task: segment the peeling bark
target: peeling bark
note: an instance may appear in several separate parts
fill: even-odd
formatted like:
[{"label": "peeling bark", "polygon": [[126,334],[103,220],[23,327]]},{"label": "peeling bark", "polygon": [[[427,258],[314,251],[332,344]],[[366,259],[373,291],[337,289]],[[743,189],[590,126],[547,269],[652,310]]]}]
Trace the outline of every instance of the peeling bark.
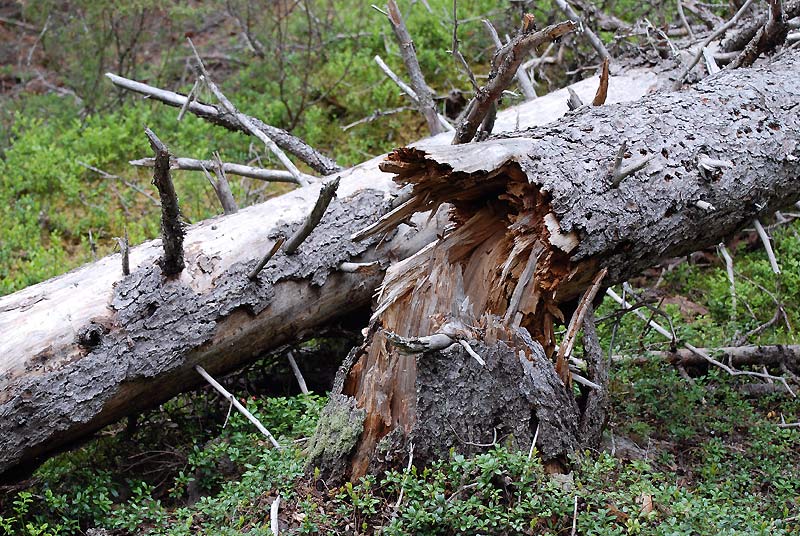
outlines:
[{"label": "peeling bark", "polygon": [[[796,83],[800,69],[800,53],[795,52],[766,67],[724,72],[682,92],[651,95],[633,104],[581,108],[559,123],[501,136],[485,143],[396,150],[381,168],[396,174],[398,183],[412,185],[412,198],[359,235],[385,232],[415,213],[450,203],[450,226],[438,240],[410,258],[389,268],[381,288],[369,336],[343,375],[341,392],[365,412],[362,434],[337,474],[354,479],[405,456],[407,442],[424,436],[426,452],[432,455],[464,447],[461,434],[449,434],[443,423],[460,423],[472,417],[479,425],[483,444],[488,430],[496,427],[515,437],[530,433],[530,420],[516,429],[492,413],[506,394],[493,386],[496,379],[490,366],[473,375],[475,365],[460,347],[414,357],[391,345],[384,331],[411,339],[443,332],[455,340],[464,339],[486,359],[509,359],[507,346],[519,351],[541,374],[515,376],[535,394],[527,399],[531,412],[558,411],[556,425],[539,433],[545,442],[560,440],[559,447],[541,451],[546,461],[563,463],[580,440],[571,388],[560,380],[550,359],[556,345],[553,324],[566,321],[561,306],[581,295],[601,268],[609,270],[603,284],[619,283],[661,260],[715,244],[763,213],[771,213],[800,199],[800,90]],[[609,173],[622,140],[628,142],[622,167],[645,158],[647,163],[615,185]],[[709,158],[729,161],[731,165],[709,171],[699,164]],[[595,425],[586,421],[585,437],[596,438]],[[442,403],[455,397],[478,407]],[[327,464],[324,448],[311,463]],[[697,208],[698,200],[714,205],[714,211]],[[525,419],[517,409],[503,419]],[[438,366],[434,375],[422,366]],[[415,445],[415,461],[424,462]],[[490,398],[473,397],[468,393],[482,393]]]}]

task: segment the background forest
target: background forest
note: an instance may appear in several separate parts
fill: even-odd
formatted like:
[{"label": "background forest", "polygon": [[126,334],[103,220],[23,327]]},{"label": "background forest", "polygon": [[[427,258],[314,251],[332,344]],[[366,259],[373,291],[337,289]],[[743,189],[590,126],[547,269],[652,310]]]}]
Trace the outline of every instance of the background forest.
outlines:
[{"label": "background forest", "polygon": [[[671,349],[662,337],[607,299],[598,312],[601,343],[614,359],[611,381],[613,406],[603,451],[583,453],[567,478],[549,478],[535,455],[496,445],[472,459],[454,455],[430,467],[393,472],[332,489],[304,471],[304,444],[312,433],[335,369],[361,335],[349,325],[262,359],[224,381],[289,449],[274,451],[245,418],[209,389],[183,395],[157,409],[110,427],[82,447],[49,460],[28,479],[0,486],[0,534],[270,534],[270,504],[279,493],[281,529],[297,534],[570,534],[575,523],[579,534],[800,534],[800,428],[800,402],[777,389],[751,389],[749,381],[709,367],[676,367],[649,352]],[[243,112],[290,131],[347,167],[428,135],[424,121],[372,59],[379,54],[397,74],[406,72],[386,18],[366,3],[349,0],[241,0],[198,2],[32,0],[0,3],[0,295],[9,294],[117,251],[116,237],[128,236],[133,245],[158,236],[160,211],[150,172],[127,163],[151,154],[143,127],[153,128],[176,155],[208,160],[217,151],[223,160],[273,168],[280,166],[251,137],[229,132],[190,115],[177,122],[178,111],[117,89],[103,75],[109,72],[186,94],[194,81],[186,38],[190,36],[221,89]],[[735,307],[723,258],[713,249],[664,263],[631,282],[671,322],[679,339],[706,348],[752,344],[798,344],[795,328],[800,324],[800,214],[786,213],[768,227],[782,272],[774,274],[754,229],[745,230],[726,243],[735,263]],[[422,68],[442,110],[454,116],[470,94],[470,83],[452,57],[453,3],[443,0],[400,1]],[[514,34],[523,13],[532,11],[543,26],[563,17],[551,1],[475,0],[458,5],[460,49],[479,78],[487,74],[494,46],[481,20],[490,18],[501,36]],[[679,27],[675,2],[607,1],[595,2],[598,12],[621,19],[636,29],[626,36],[598,32],[613,54],[648,45],[649,29]],[[593,74],[598,64],[593,50],[576,36],[568,36],[552,50],[559,62],[539,64],[533,76],[539,96]],[[222,213],[212,189],[201,173],[176,170],[174,177],[186,221],[194,222]],[[230,184],[240,207],[286,192],[289,186],[238,178]],[[300,395],[284,354],[292,349],[314,394]],[[737,6],[718,1],[707,6],[726,19]],[[506,95],[503,106],[522,101],[521,95]]]}]

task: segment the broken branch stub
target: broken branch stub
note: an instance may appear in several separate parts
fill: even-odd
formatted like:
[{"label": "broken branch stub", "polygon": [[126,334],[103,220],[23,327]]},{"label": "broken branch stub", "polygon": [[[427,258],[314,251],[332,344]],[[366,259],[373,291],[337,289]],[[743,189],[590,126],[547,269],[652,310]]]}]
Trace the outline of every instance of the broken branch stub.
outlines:
[{"label": "broken branch stub", "polygon": [[182,224],[178,199],[170,173],[170,154],[168,148],[161,141],[149,128],[145,128],[145,133],[155,154],[153,177],[153,183],[158,190],[161,203],[161,228],[164,254],[161,261],[162,271],[166,276],[172,276],[182,271],[185,265],[183,255],[183,247],[184,229]]}]

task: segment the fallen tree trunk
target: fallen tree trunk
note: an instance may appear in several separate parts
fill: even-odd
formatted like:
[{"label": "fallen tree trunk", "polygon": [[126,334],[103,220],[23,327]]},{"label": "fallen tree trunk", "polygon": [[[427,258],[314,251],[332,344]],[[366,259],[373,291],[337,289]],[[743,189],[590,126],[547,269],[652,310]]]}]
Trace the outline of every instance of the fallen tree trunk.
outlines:
[{"label": "fallen tree trunk", "polygon": [[[397,190],[389,174],[378,171],[380,157],[341,173],[337,199],[330,205],[321,224],[293,256],[276,256],[252,283],[248,276],[279,234],[290,236],[303,222],[315,202],[320,185],[308,186],[267,202],[188,227],[184,244],[186,268],[174,279],[163,279],[155,263],[161,253],[160,240],[149,242],[130,250],[131,275],[123,276],[118,254],[0,299],[0,454],[0,476],[14,479],[13,468],[28,473],[45,456],[69,446],[117,419],[155,406],[177,394],[195,388],[204,382],[193,369],[197,363],[214,375],[228,372],[287,342],[312,335],[316,328],[368,304],[387,264],[407,257],[432,240],[443,223],[420,215],[414,219],[419,232],[408,226],[382,240],[380,245],[353,242],[348,237],[386,212]],[[498,114],[496,131],[550,122],[566,112],[567,91],[563,90]],[[643,70],[612,78],[609,99],[615,102],[638,99],[653,87],[657,77]],[[381,260],[376,268],[353,272],[338,270],[342,262]],[[572,87],[589,99],[598,85],[596,76]],[[450,134],[424,140],[421,146],[450,143]],[[186,97],[170,93],[170,103],[180,105]]]},{"label": "fallen tree trunk", "polygon": [[451,203],[449,230],[422,251],[388,269],[367,339],[345,362],[311,448],[312,460],[332,482],[403,465],[413,448],[413,461],[419,464],[448,455],[452,448],[468,454],[501,440],[528,450],[535,443],[546,462],[560,469],[580,444],[581,400],[576,400],[564,354],[553,363],[555,322],[566,322],[574,301],[602,277],[603,286],[621,282],[663,259],[713,245],[763,214],[769,214],[800,199],[800,87],[800,53],[795,51],[769,66],[723,72],[684,92],[654,94],[632,104],[579,109],[558,123],[472,145],[401,149],[392,153],[382,169],[395,173],[397,182],[413,186],[412,198],[356,237],[388,231],[413,214]]}]

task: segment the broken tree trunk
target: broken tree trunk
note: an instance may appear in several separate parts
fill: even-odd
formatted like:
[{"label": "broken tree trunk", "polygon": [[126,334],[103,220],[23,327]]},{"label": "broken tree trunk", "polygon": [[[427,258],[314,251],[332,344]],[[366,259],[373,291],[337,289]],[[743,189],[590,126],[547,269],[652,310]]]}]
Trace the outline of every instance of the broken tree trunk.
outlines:
[{"label": "broken tree trunk", "polygon": [[381,168],[396,174],[396,182],[413,186],[411,199],[359,234],[358,238],[388,231],[413,214],[450,203],[450,224],[444,235],[412,257],[389,268],[379,293],[378,303],[365,344],[353,351],[338,375],[334,391],[311,446],[312,462],[332,481],[356,479],[365,473],[403,464],[413,443],[414,462],[422,464],[456,450],[469,453],[499,441],[528,450],[535,436],[544,461],[558,468],[579,445],[583,398],[575,400],[566,360],[552,362],[556,342],[553,325],[566,322],[570,305],[586,291],[599,271],[606,269],[603,286],[623,281],[664,258],[713,245],[762,214],[770,214],[800,198],[800,86],[800,53],[793,52],[771,66],[723,72],[683,92],[654,94],[632,104],[581,108],[560,122],[471,145],[398,149]]},{"label": "broken tree trunk", "polygon": [[[442,223],[423,214],[415,218],[419,233],[406,226],[384,238],[379,247],[350,240],[349,236],[388,211],[397,190],[389,174],[379,172],[380,157],[340,173],[341,184],[322,221],[293,256],[276,255],[252,280],[249,276],[280,235],[290,236],[301,226],[317,200],[320,184],[297,190],[267,202],[189,226],[184,243],[185,268],[174,279],[164,279],[155,263],[162,254],[161,241],[149,242],[129,250],[130,275],[124,274],[118,254],[0,299],[0,476],[12,478],[11,471],[28,472],[47,455],[64,449],[119,418],[151,408],[177,394],[202,385],[203,381],[193,368],[197,363],[214,375],[224,374],[287,342],[313,335],[317,328],[360,307],[367,306],[387,264],[410,255],[432,240]],[[566,89],[498,114],[496,131],[510,131],[516,124],[529,126],[550,122],[566,112]],[[612,78],[609,100],[615,102],[638,99],[653,87],[657,77],[645,71],[635,70]],[[589,99],[598,85],[596,77],[572,86]],[[381,263],[368,270],[346,270],[340,263],[376,260]],[[450,143],[449,133],[421,142],[421,146]],[[207,113],[211,106],[193,103],[189,110]],[[186,98],[172,93],[170,104],[183,102]]]}]

